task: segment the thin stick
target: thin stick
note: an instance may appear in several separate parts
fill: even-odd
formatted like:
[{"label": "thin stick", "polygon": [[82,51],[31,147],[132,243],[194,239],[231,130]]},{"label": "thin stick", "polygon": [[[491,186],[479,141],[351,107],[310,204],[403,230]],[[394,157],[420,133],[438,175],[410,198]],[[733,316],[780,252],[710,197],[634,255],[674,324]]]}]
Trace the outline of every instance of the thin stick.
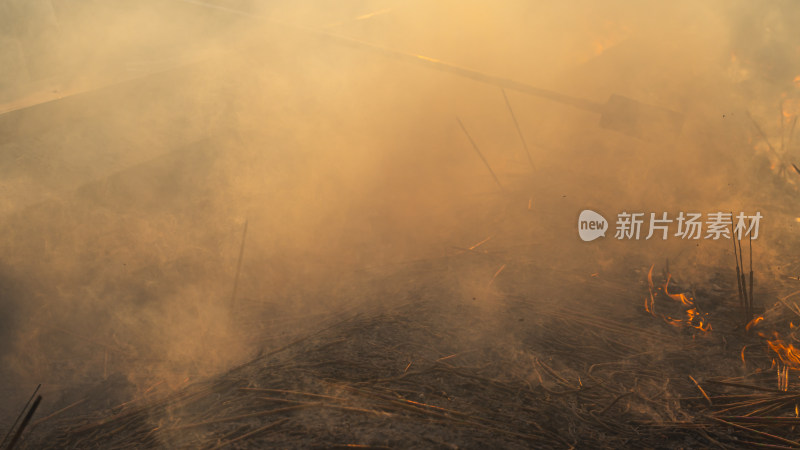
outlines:
[{"label": "thin stick", "polygon": [[41,387],[41,384],[38,384],[34,391],[25,405],[23,409],[19,414],[11,427],[4,437],[2,441],[0,441],[0,448],[5,443],[25,413],[31,403],[34,399],[36,395]]},{"label": "thin stick", "polygon": [[460,118],[456,117],[459,125],[474,149],[487,168],[500,189],[504,192],[504,189],[498,178],[486,159],[480,150],[476,143],[466,129]]},{"label": "thin stick", "polygon": [[788,139],[786,146],[786,150],[787,154],[791,151],[793,140],[798,119],[798,116],[795,116],[792,122],[792,124],[790,128]]},{"label": "thin stick", "polygon": [[796,291],[784,297],[779,297],[778,300],[792,312],[799,316],[800,316],[800,311],[798,311],[798,308],[796,304],[790,305],[787,301],[789,298],[795,295],[800,294],[800,291]]},{"label": "thin stick", "polygon": [[767,438],[770,438],[786,444],[791,445],[795,447],[800,447],[800,443],[799,442],[787,439],[768,433],[760,431],[747,427],[731,422],[726,421],[712,416],[706,416],[710,419],[732,427],[751,432]]},{"label": "thin stick", "polygon": [[769,141],[766,135],[761,127],[757,121],[752,116],[749,111],[745,112],[752,122],[757,131],[768,147],[773,154],[780,159],[780,156],[772,145]]},{"label": "thin stick", "polygon": [[237,293],[240,274],[242,264],[248,226],[248,220],[246,220],[244,226],[241,245],[239,254],[233,288],[231,297],[230,306],[231,316],[234,313],[236,304],[236,295]]},{"label": "thin stick", "polygon": [[42,395],[38,395],[31,406],[24,418],[19,428],[14,436],[9,443],[7,450],[12,450],[20,438],[25,429],[39,405],[42,399]]},{"label": "thin stick", "polygon": [[[786,395],[786,393],[775,389],[765,388],[757,386],[731,382],[711,380],[706,380],[703,382],[707,383],[727,386],[766,392],[777,393]],[[786,399],[791,399],[795,398],[800,397],[800,395],[788,395]],[[775,399],[768,399],[767,401],[772,401]],[[780,400],[786,400],[781,398]]]},{"label": "thin stick", "polygon": [[505,269],[506,265],[507,264],[502,264],[502,265],[494,274],[487,286],[487,288],[491,286],[494,282],[498,275]]},{"label": "thin stick", "polygon": [[782,100],[779,104],[779,113],[781,129],[781,133],[780,150],[783,155],[785,148],[784,143],[785,145],[785,133],[784,106]]},{"label": "thin stick", "polygon": [[288,418],[285,418],[268,424],[255,430],[251,431],[231,440],[221,443],[212,448],[219,449],[225,447],[241,440],[246,439],[278,426],[281,425],[289,420]]},{"label": "thin stick", "polygon": [[797,447],[793,447],[777,445],[748,441],[742,440],[738,442],[740,443],[760,448],[776,449],[781,450],[791,450]]},{"label": "thin stick", "polygon": [[741,268],[741,280],[745,303],[746,309],[745,313],[746,315],[745,319],[745,323],[749,323],[752,318],[750,314],[749,307],[747,307],[748,303],[748,297],[746,280],[744,271],[743,267],[742,252],[741,240],[738,241],[739,253],[739,265]]},{"label": "thin stick", "polygon": [[309,397],[316,398],[321,398],[329,400],[342,401],[348,400],[344,398],[320,394],[299,391],[279,389],[257,388],[240,388],[241,391],[251,392],[268,393],[275,393],[296,395]]},{"label": "thin stick", "polygon": [[530,152],[526,141],[522,132],[519,124],[515,114],[510,104],[508,97],[504,88],[500,88],[502,93],[507,107],[521,141],[531,168],[535,171],[535,166]]},{"label": "thin stick", "polygon": [[700,391],[703,396],[707,401],[709,405],[712,405],[712,401],[705,391],[695,379],[690,375],[689,376],[690,380],[693,382]]},{"label": "thin stick", "polygon": [[34,427],[61,414],[66,411],[83,403],[88,399],[84,398],[77,401],[59,410],[54,412],[47,416],[43,418],[39,419],[32,424],[31,427]]},{"label": "thin stick", "polygon": [[198,0],[181,0],[181,1],[207,8],[222,10],[233,14],[267,20],[274,25],[299,31],[329,39],[335,42],[353,47],[365,49],[429,67],[437,70],[454,74],[477,81],[500,87],[518,91],[596,113],[603,113],[606,105],[590,100],[573,97],[544,89],[538,88],[506,78],[487,74],[426,56],[401,51],[373,43],[312,28],[269,19],[256,14],[230,8],[222,7]]},{"label": "thin stick", "polygon": [[750,265],[749,280],[750,284],[749,289],[749,309],[748,313],[751,318],[753,315],[753,297],[754,279],[753,264],[752,241],[752,234],[750,233],[748,234],[749,240],[749,267]]},{"label": "thin stick", "polygon": [[747,316],[745,300],[743,294],[742,284],[741,282],[739,262],[737,251],[735,231],[734,228],[732,220],[731,225],[732,234],[731,237],[733,245],[734,253],[734,258],[736,266],[736,278],[740,304],[745,322],[745,323],[749,323],[746,319]]},{"label": "thin stick", "polygon": [[241,421],[241,420],[288,412],[307,408],[315,406],[322,406],[322,402],[314,402],[312,403],[308,403],[269,410],[214,419],[204,421],[195,423],[191,423],[170,428],[163,430],[166,432],[174,432],[199,427],[221,423]]}]

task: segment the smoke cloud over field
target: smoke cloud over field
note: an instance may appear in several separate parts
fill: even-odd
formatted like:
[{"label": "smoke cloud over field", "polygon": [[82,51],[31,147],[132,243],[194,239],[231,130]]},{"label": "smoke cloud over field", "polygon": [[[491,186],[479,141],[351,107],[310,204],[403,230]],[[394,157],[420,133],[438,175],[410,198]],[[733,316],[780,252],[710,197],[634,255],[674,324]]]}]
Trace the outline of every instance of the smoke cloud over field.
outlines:
[{"label": "smoke cloud over field", "polygon": [[[78,2],[0,0],[0,296],[0,354],[5,378],[66,385],[119,377],[139,392],[163,380],[173,386],[223,370],[255,353],[262,341],[296,333],[274,317],[315,317],[389,300],[369,297],[357,285],[363,274],[387,273],[400,263],[485,249],[535,257],[555,268],[589,273],[614,271],[624,259],[650,264],[670,257],[673,267],[698,280],[712,275],[705,267],[729,266],[729,241],[643,240],[614,240],[613,222],[619,212],[740,212],[765,214],[755,256],[765,277],[779,275],[783,236],[797,229],[789,206],[772,199],[793,190],[799,178],[775,168],[797,156],[789,131],[800,104],[800,43],[794,31],[800,12],[797,2],[465,1],[252,2],[247,0]],[[513,274],[521,284],[531,275],[494,263],[441,279],[465,298],[477,298],[476,314],[490,314],[502,293],[502,278]],[[623,110],[603,110],[614,95],[683,116],[679,135],[659,121],[657,136],[641,139],[619,131],[635,119]],[[606,237],[583,243],[575,232],[578,215],[584,208],[598,211],[610,221]],[[583,108],[524,92],[507,80],[581,100]],[[413,280],[397,280],[388,292],[412,289]],[[770,145],[753,127],[757,121]]]}]

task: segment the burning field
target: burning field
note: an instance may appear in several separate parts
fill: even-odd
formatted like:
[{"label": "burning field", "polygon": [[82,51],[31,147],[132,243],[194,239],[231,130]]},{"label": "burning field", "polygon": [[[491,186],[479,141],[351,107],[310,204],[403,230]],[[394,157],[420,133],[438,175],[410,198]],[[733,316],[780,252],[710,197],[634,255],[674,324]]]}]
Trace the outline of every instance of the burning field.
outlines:
[{"label": "burning field", "polygon": [[794,2],[544,2],[298,2],[272,3],[243,0],[90,2],[0,0],[0,428],[3,448],[800,448],[800,214],[796,204],[800,189],[800,59],[800,7]]}]

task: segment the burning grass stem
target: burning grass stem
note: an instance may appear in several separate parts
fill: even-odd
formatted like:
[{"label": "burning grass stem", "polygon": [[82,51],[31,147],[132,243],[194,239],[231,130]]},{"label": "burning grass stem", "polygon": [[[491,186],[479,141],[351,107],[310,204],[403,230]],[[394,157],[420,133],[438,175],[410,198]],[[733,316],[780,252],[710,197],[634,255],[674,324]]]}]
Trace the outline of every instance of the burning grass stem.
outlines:
[{"label": "burning grass stem", "polygon": [[690,375],[689,376],[690,380],[692,381],[699,390],[708,403],[709,405],[713,405],[711,398],[709,397],[705,391],[696,380],[695,378]]}]

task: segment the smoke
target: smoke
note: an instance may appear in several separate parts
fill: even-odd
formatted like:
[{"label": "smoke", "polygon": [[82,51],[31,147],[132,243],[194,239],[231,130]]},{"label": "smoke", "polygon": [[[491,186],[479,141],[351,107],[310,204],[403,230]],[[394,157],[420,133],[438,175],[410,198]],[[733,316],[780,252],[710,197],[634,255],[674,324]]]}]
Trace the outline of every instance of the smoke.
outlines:
[{"label": "smoke", "polygon": [[[762,271],[776,277],[785,233],[795,230],[788,211],[765,200],[794,185],[771,186],[770,153],[754,132],[748,109],[773,142],[788,132],[774,105],[792,92],[799,46],[782,14],[798,16],[800,8],[788,1],[757,5],[747,2],[477,2],[294,2],[267,6],[249,2],[6,2],[0,4],[9,27],[2,27],[2,99],[9,105],[35,105],[1,115],[2,148],[0,356],[11,377],[70,385],[122,375],[140,391],[164,379],[176,387],[189,378],[214,375],[256,351],[259,338],[299,331],[271,320],[284,315],[316,317],[359,302],[375,302],[347,281],[354,271],[391,270],[393,264],[470,252],[506,252],[510,255],[460,269],[442,280],[479,317],[499,311],[508,279],[528,279],[508,260],[532,254],[559,270],[612,273],[625,261],[645,266],[667,258],[696,281],[711,278],[711,267],[727,266],[731,251],[722,241],[616,241],[611,228],[604,240],[580,243],[574,229],[578,213],[589,207],[612,221],[618,212],[765,212],[765,223],[754,251]],[[599,114],[506,88],[481,82],[309,30],[344,36],[604,105],[613,94],[682,113],[686,117],[679,137],[643,141],[601,126]],[[478,154],[455,120],[460,119],[478,147]],[[529,155],[513,123],[512,111],[520,125]],[[783,144],[780,157],[789,158],[793,149]],[[234,292],[243,237],[242,266]]]}]

